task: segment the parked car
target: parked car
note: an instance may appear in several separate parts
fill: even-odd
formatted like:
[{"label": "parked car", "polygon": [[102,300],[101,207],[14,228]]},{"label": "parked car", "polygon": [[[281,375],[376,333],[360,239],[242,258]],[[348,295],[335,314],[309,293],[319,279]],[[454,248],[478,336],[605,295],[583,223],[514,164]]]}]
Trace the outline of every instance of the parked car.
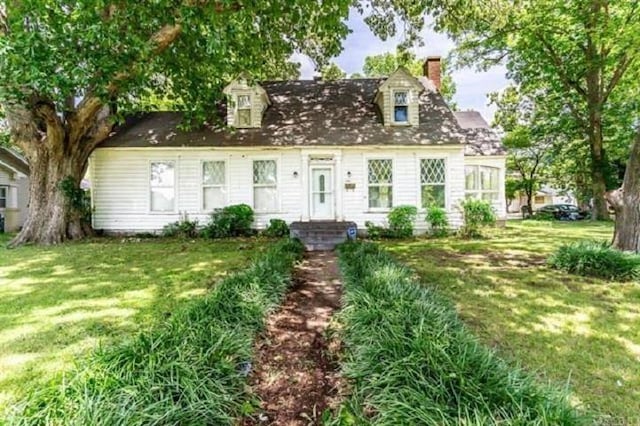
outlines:
[{"label": "parked car", "polygon": [[577,206],[569,204],[553,204],[551,205],[546,205],[536,210],[536,215],[549,215],[553,217],[558,220],[567,220],[571,221],[585,219],[589,213],[580,210]]}]

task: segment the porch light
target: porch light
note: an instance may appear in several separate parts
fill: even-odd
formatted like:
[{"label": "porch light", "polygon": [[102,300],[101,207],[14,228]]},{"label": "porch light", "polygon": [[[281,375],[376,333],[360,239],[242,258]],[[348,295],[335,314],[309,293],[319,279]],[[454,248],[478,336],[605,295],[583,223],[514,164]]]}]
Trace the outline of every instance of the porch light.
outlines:
[{"label": "porch light", "polygon": [[293,172],[293,177],[296,178],[298,177],[298,172],[296,171]]}]

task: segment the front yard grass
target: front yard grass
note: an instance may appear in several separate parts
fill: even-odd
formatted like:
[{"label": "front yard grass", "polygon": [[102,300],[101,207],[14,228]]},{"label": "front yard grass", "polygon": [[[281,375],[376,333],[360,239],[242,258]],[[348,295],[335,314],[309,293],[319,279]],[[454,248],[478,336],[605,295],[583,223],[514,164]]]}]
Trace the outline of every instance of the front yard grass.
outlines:
[{"label": "front yard grass", "polygon": [[544,264],[548,255],[562,243],[588,239],[609,240],[612,233],[612,225],[606,223],[572,222],[509,222],[505,229],[496,229],[488,240],[463,240],[455,238],[429,239],[385,243],[385,248],[416,271],[424,285],[433,287],[454,301],[460,316],[482,341],[494,347],[502,357],[555,384],[569,386],[573,400],[595,415],[599,424],[639,424],[640,417],[640,284],[615,282],[576,276],[550,269]]},{"label": "front yard grass", "polygon": [[75,359],[100,343],[107,343],[133,334],[168,317],[181,302],[203,294],[214,281],[232,271],[240,269],[252,257],[248,254],[259,246],[252,240],[233,240],[225,241],[117,238],[107,238],[46,248],[30,246],[9,250],[4,247],[11,237],[0,233],[0,412],[26,391],[38,386],[73,365]]}]

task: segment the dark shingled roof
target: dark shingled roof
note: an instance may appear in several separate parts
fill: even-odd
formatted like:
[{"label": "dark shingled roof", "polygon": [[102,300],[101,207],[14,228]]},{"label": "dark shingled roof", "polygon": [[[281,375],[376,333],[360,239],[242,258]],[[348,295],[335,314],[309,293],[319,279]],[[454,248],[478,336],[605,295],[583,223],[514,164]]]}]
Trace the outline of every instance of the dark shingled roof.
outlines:
[{"label": "dark shingled roof", "polygon": [[506,151],[498,134],[492,129],[478,111],[457,111],[453,113],[466,136],[467,142],[465,149],[465,155],[472,156],[505,155]]},{"label": "dark shingled roof", "polygon": [[0,163],[3,163],[10,167],[23,173],[26,175],[29,175],[29,166],[25,159],[21,155],[10,149],[2,147],[0,147]]},{"label": "dark shingled roof", "polygon": [[[265,111],[261,128],[249,129],[227,129],[220,125],[208,125],[188,131],[177,129],[184,116],[179,112],[153,112],[131,117],[104,142],[99,147],[187,147],[276,146],[324,146],[343,145],[354,146],[377,145],[436,145],[468,143],[466,134],[441,96],[427,79],[423,77],[418,79],[425,88],[420,97],[420,125],[416,127],[383,126],[377,104],[373,102],[378,88],[385,79],[350,79],[327,82],[312,80],[282,81],[265,82],[261,84],[273,104]],[[224,111],[220,111],[220,120],[224,123]]]}]

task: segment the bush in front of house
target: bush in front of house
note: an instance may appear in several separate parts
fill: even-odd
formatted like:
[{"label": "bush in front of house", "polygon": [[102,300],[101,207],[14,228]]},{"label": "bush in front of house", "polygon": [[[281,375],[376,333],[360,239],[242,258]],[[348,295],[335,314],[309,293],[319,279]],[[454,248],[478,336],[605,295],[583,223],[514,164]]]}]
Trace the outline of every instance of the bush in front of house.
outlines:
[{"label": "bush in front of house", "polygon": [[281,219],[271,219],[268,227],[263,231],[263,235],[268,237],[272,237],[276,238],[289,236],[289,231],[290,233],[289,227],[285,221]]},{"label": "bush in front of house", "polygon": [[417,214],[417,210],[416,206],[406,205],[394,207],[388,214],[387,217],[388,227],[377,225],[370,221],[365,221],[365,227],[367,231],[367,237],[370,239],[393,238],[408,238],[413,236],[414,224]]},{"label": "bush in front of house", "polygon": [[340,264],[344,279],[343,309],[338,316],[340,335],[345,348],[342,360],[342,369],[349,393],[331,424],[407,425],[412,424],[434,425],[527,424],[569,425],[578,424],[580,419],[562,392],[537,384],[532,377],[510,366],[495,355],[493,351],[481,344],[461,322],[452,304],[418,281],[409,269],[397,263],[374,243],[347,243],[339,247]]},{"label": "bush in front of house", "polygon": [[252,226],[254,219],[254,211],[248,204],[237,204],[218,209],[212,213],[210,221],[202,230],[202,235],[208,238],[222,238],[242,236],[250,236],[254,233]]},{"label": "bush in front of house", "polygon": [[460,234],[466,238],[477,238],[482,237],[482,229],[486,227],[495,225],[496,221],[496,215],[492,206],[488,201],[471,198],[463,201],[461,205],[464,223],[460,230]]},{"label": "bush in front of house", "polygon": [[274,245],[258,256],[249,267],[217,283],[209,294],[187,304],[157,326],[115,346],[101,347],[79,363],[76,369],[32,392],[9,420],[9,424],[22,425],[190,425],[197,424],[230,425],[251,406],[246,380],[252,355],[255,336],[262,330],[267,313],[276,308],[287,291],[294,262],[301,258],[304,248],[298,240],[285,240]]},{"label": "bush in front of house", "polygon": [[430,228],[430,235],[437,237],[442,237],[447,235],[449,231],[449,224],[447,216],[446,210],[440,207],[434,206],[428,208],[425,219]]},{"label": "bush in front of house", "polygon": [[180,220],[166,225],[163,228],[162,232],[162,236],[169,237],[194,238],[198,236],[198,221],[189,219],[187,214],[183,214],[185,215],[181,215]]},{"label": "bush in front of house", "polygon": [[414,224],[417,214],[417,207],[410,205],[402,205],[393,208],[388,214],[387,218],[389,225],[389,232],[391,237],[396,238],[408,238],[413,236]]},{"label": "bush in front of house", "polygon": [[622,252],[610,247],[606,242],[582,241],[562,245],[548,258],[548,263],[551,267],[571,273],[581,275],[621,281],[636,280],[640,279],[640,255]]}]

